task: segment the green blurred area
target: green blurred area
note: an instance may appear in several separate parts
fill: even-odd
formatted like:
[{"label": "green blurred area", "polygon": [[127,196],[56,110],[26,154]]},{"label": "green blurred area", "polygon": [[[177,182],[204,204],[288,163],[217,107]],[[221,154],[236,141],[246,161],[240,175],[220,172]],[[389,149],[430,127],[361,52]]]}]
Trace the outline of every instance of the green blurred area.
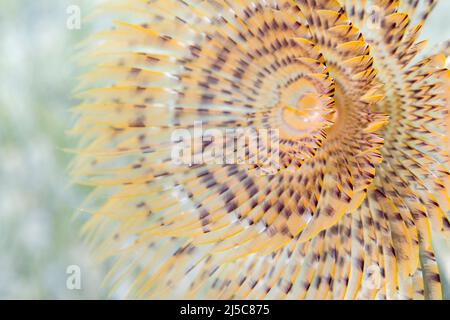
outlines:
[{"label": "green blurred area", "polygon": [[[93,5],[93,1],[45,0],[0,0],[0,207],[0,298],[44,299],[91,298],[106,298],[105,290],[99,286],[106,270],[95,262],[94,257],[80,238],[79,228],[85,217],[73,219],[75,211],[88,191],[70,184],[67,169],[72,155],[63,149],[75,144],[65,133],[71,126],[73,119],[68,109],[77,102],[70,98],[78,71],[73,59],[76,44],[89,33],[89,28],[84,26],[79,30],[69,30],[66,26],[68,5],[80,5],[83,15]],[[440,5],[432,16],[423,33],[423,38],[430,38],[433,45],[450,37],[449,24],[446,20],[450,7],[450,1],[441,1]],[[66,268],[71,265],[80,266],[82,274],[82,290],[69,290],[66,286]],[[440,256],[445,274],[450,270],[448,252],[444,252]],[[440,239],[437,247],[447,248]]]},{"label": "green blurred area", "polygon": [[[94,262],[93,256],[80,238],[79,230],[83,217],[74,219],[74,213],[87,192],[69,183],[67,168],[72,155],[63,149],[75,145],[64,132],[71,126],[72,117],[69,112],[69,107],[77,102],[70,99],[77,70],[73,61],[75,46],[88,32],[87,28],[69,30],[66,26],[67,14],[66,10],[69,5],[76,4],[84,8],[89,1],[33,1],[1,0],[0,5],[0,73],[0,280],[0,298],[20,298],[31,299],[100,298],[106,295],[99,287],[104,274],[102,268]],[[81,271],[81,290],[69,290],[66,286],[66,268],[71,265],[78,265]]]}]

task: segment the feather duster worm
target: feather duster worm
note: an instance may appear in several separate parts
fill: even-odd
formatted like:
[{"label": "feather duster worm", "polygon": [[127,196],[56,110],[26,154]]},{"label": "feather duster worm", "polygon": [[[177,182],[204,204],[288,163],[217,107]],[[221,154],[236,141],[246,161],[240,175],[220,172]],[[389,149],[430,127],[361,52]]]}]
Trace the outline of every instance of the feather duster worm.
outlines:
[{"label": "feather duster worm", "polygon": [[[128,296],[148,298],[292,299],[387,299],[442,298],[439,273],[430,238],[433,231],[447,236],[450,229],[449,120],[449,75],[443,53],[420,58],[419,54],[425,43],[415,40],[435,1],[277,0],[124,0],[106,2],[97,12],[114,22],[112,28],[95,34],[88,42],[86,54],[93,66],[80,80],[82,104],[75,108],[79,120],[73,130],[81,139],[72,171],[78,182],[95,187],[81,209],[93,213],[84,230],[103,258],[112,258],[115,262],[106,281],[117,285],[127,283]],[[276,129],[279,133],[279,166],[273,174],[262,174],[256,165],[206,163],[176,164],[171,160],[173,130],[193,130],[196,120],[206,129]],[[220,142],[214,141],[204,144],[203,137],[193,136],[205,149]]]}]

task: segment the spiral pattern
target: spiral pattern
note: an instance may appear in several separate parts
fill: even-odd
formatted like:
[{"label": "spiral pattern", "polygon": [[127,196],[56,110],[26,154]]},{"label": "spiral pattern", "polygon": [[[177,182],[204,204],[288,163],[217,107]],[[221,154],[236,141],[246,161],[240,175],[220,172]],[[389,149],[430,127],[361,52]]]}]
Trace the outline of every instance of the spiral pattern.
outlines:
[{"label": "spiral pattern", "polygon": [[[107,280],[118,285],[130,278],[129,296],[152,298],[209,298],[370,299],[441,298],[441,288],[438,269],[431,242],[432,231],[448,236],[450,204],[449,107],[449,72],[445,67],[445,53],[419,58],[424,43],[415,40],[435,1],[374,0],[370,1],[340,0],[125,0],[108,2],[95,13],[114,24],[111,29],[96,33],[88,42],[84,60],[92,65],[80,80],[82,104],[74,109],[79,119],[72,131],[82,137],[72,169],[78,182],[96,187],[81,208],[93,214],[84,229],[103,257],[116,261]],[[195,123],[199,121],[204,129],[269,129],[279,132],[276,173],[262,174],[259,168],[276,154],[272,147],[257,164],[227,164],[213,163],[177,164],[173,162],[173,131],[189,132],[202,151],[222,146],[223,141],[208,141],[195,133]],[[256,157],[246,149],[245,160]]]}]

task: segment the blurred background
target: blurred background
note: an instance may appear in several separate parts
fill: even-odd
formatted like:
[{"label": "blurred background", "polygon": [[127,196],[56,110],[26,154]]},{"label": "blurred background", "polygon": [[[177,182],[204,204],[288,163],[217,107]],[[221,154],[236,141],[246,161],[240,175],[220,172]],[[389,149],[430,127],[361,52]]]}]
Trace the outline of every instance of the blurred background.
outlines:
[{"label": "blurred background", "polygon": [[[21,299],[87,299],[107,297],[106,289],[102,289],[101,283],[106,269],[95,261],[94,256],[80,238],[79,228],[86,216],[73,216],[78,206],[89,190],[69,184],[67,169],[72,155],[63,150],[75,144],[65,133],[71,126],[73,119],[69,112],[70,107],[78,103],[71,99],[71,92],[75,85],[78,70],[73,60],[77,43],[89,33],[89,27],[84,25],[79,29],[72,30],[67,27],[68,9],[72,4],[80,7],[82,16],[90,11],[95,2],[91,0],[0,0],[0,211],[0,299],[16,298]],[[422,38],[431,40],[431,46],[450,38],[448,15],[450,11],[450,0],[441,0],[423,32]],[[69,290],[66,285],[67,276],[66,271],[70,265],[79,266],[81,271],[81,290]],[[446,270],[450,270],[450,256],[445,252],[439,256]],[[437,246],[443,248],[442,243],[438,241]]]},{"label": "blurred background", "polygon": [[[72,156],[63,149],[75,145],[65,133],[74,121],[68,109],[77,102],[70,99],[77,71],[73,57],[76,50],[75,46],[88,32],[88,28],[69,30],[65,24],[68,17],[67,8],[71,5],[79,5],[82,13],[89,10],[93,1],[31,0],[0,0],[0,203],[0,298],[48,299],[83,298],[103,298],[105,294],[100,287],[104,272],[79,236],[79,228],[83,221],[83,216],[75,218],[74,213],[88,191],[69,183],[67,166]],[[72,265],[79,266],[81,271],[81,290],[69,290],[66,286],[67,268]]]}]

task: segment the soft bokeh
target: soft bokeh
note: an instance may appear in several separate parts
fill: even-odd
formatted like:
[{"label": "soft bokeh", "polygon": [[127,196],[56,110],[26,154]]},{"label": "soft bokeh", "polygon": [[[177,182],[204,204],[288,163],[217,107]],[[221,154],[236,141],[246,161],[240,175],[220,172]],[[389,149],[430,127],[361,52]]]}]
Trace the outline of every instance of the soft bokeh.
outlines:
[{"label": "soft bokeh", "polygon": [[[72,155],[63,149],[74,144],[65,133],[71,124],[70,106],[75,103],[70,97],[77,71],[73,59],[76,45],[88,30],[69,30],[66,26],[67,8],[71,3],[80,5],[83,11],[88,1],[76,2],[47,0],[33,1],[1,0],[0,5],[0,78],[0,298],[23,298],[27,299],[42,298],[99,298],[105,295],[99,288],[103,277],[103,270],[94,260],[92,255],[79,237],[82,218],[74,219],[74,213],[87,192],[69,183],[67,168]],[[81,268],[81,290],[69,290],[66,286],[66,268],[72,264]]]},{"label": "soft bokeh", "polygon": [[[80,238],[79,229],[84,217],[74,218],[74,213],[88,191],[70,184],[66,171],[72,155],[64,149],[75,144],[65,133],[73,121],[68,109],[77,102],[70,99],[78,71],[73,59],[76,44],[89,33],[89,27],[82,25],[81,30],[70,30],[66,27],[67,9],[70,5],[80,5],[82,15],[90,11],[94,1],[44,0],[0,0],[0,212],[0,298],[50,299],[83,298],[106,298],[105,290],[100,287],[106,269],[95,261],[94,256]],[[448,14],[450,10],[450,1],[442,0],[431,17],[421,37],[430,40],[432,46],[450,37]],[[82,274],[82,290],[69,290],[66,286],[66,268],[71,265],[80,266]],[[437,247],[441,248],[439,258],[442,262],[443,272],[448,274],[450,269],[450,258],[442,241],[438,241]]]}]

